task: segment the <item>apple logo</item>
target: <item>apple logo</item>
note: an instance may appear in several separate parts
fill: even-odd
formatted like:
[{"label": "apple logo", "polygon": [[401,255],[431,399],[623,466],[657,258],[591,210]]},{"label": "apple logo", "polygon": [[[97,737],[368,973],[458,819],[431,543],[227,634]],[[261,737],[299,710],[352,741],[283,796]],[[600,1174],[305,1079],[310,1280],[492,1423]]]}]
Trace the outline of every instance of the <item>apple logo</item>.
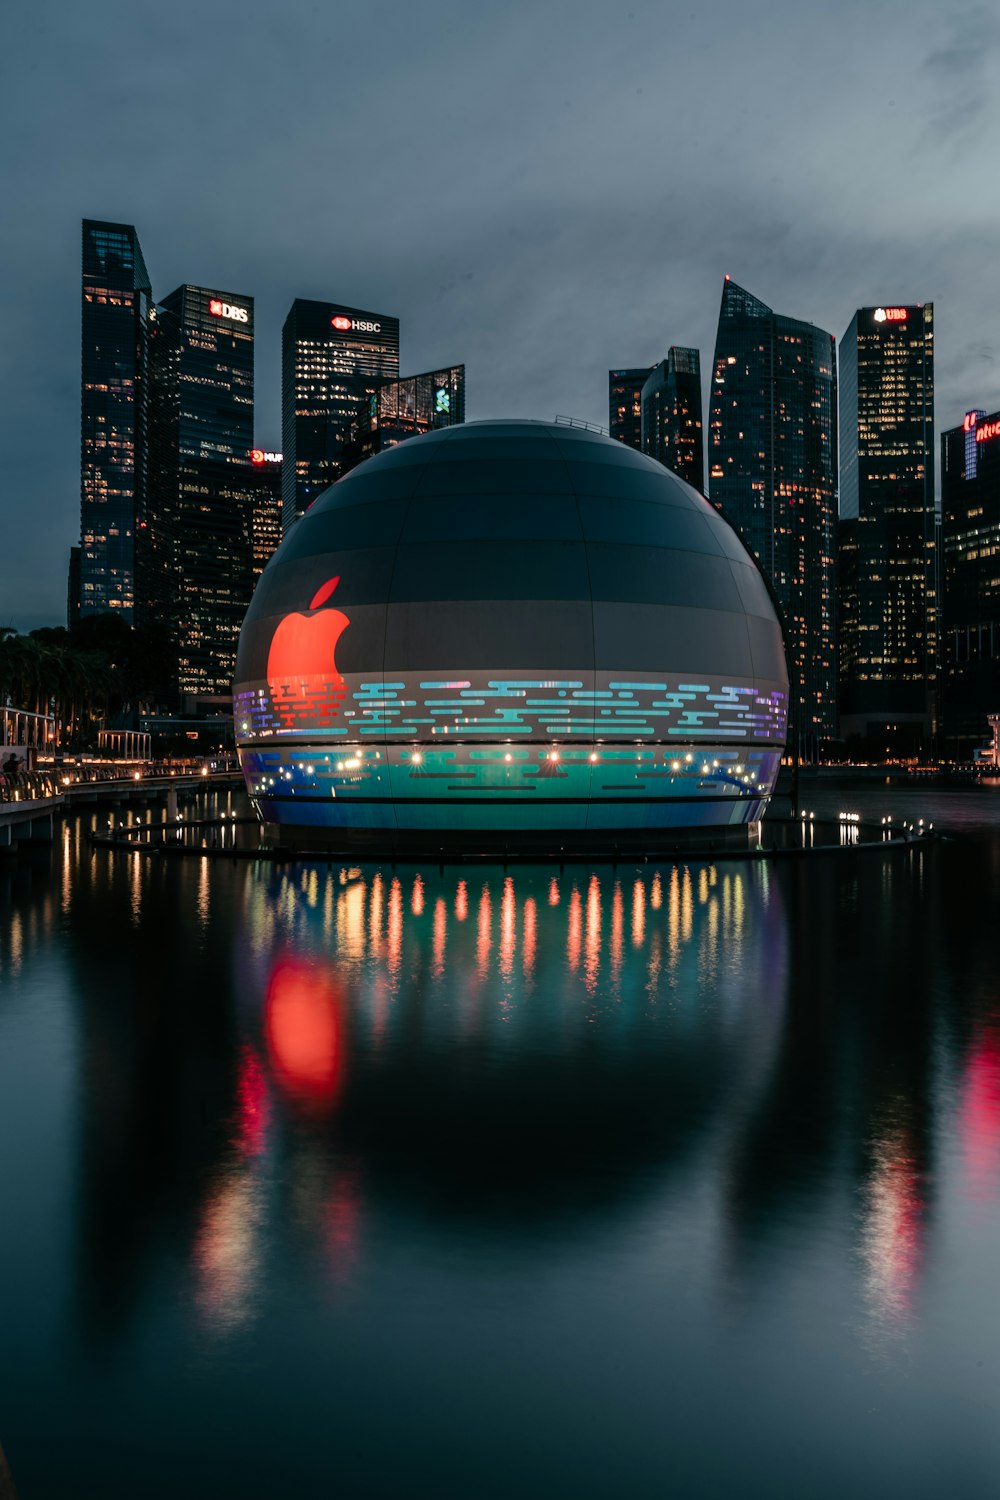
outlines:
[{"label": "apple logo", "polygon": [[284,728],[291,729],[300,725],[311,707],[313,716],[328,723],[346,694],[346,683],[337,668],[335,658],[337,642],[350,623],[349,617],[337,608],[322,609],[341,580],[336,576],[324,583],[314,594],[308,612],[294,612],[283,617],[276,628],[269,647],[266,674],[270,693]]}]

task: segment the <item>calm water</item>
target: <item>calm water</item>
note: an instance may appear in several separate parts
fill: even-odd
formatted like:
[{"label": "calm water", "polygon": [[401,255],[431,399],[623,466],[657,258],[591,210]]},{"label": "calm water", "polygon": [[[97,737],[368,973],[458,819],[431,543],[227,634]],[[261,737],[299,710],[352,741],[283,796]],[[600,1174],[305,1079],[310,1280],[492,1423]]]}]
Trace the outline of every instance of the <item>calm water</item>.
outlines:
[{"label": "calm water", "polygon": [[1000,795],[883,792],[803,794],[806,805],[928,815],[960,836],[893,854],[831,855],[785,863],[542,868],[290,867],[93,852],[73,822],[52,852],[0,866],[0,1434],[23,1498],[213,1496],[993,1496],[1000,1467],[1000,998]]}]

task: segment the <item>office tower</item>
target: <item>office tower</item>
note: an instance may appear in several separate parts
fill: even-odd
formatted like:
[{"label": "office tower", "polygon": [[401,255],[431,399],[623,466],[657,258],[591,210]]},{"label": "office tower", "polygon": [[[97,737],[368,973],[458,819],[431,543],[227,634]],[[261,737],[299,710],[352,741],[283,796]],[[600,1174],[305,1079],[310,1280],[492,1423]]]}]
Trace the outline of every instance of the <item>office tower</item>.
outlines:
[{"label": "office tower", "polygon": [[82,550],[80,546],[70,547],[67,583],[67,627],[71,629],[80,620],[81,560]]},{"label": "office tower", "polygon": [[114,610],[131,621],[134,601],[135,531],[143,506],[147,372],[146,329],[151,286],[134,227],[84,219],[82,227],[81,454],[81,510],[80,611],[84,615]]},{"label": "office tower", "polygon": [[343,446],[350,441],[363,402],[370,399],[384,382],[399,376],[399,319],[337,304],[296,299],[284,324],[282,350],[283,488],[283,529],[285,533],[312,501],[340,476]]},{"label": "office tower", "polygon": [[697,349],[671,346],[666,359],[660,362],[648,376],[641,390],[641,448],[700,491],[704,492],[704,473],[700,355]]},{"label": "office tower", "polygon": [[791,730],[800,756],[816,759],[822,741],[836,734],[835,583],[835,528],[837,389],[834,338],[814,325],[778,314],[727,277],[724,284],[711,385],[708,447],[710,496],[759,562],[781,606],[794,691]]},{"label": "office tower", "polygon": [[253,590],[251,526],[253,491],[250,451],[253,442],[254,390],[253,299],[234,293],[184,284],[151,310],[150,360],[151,380],[148,512],[139,540],[140,619],[168,619],[176,641],[179,692],[197,705],[229,696],[240,627]]},{"label": "office tower", "polygon": [[934,417],[933,307],[927,304],[859,308],[840,343],[840,547],[843,560],[840,623],[841,734],[862,753],[878,755],[916,754],[936,734],[938,627],[934,485]]},{"label": "office tower", "polygon": [[254,589],[266,565],[281,542],[282,480],[283,459],[281,453],[255,448],[250,451],[251,469],[251,483],[253,498],[251,510],[252,568]]},{"label": "office tower", "polygon": [[342,474],[347,472],[365,459],[412,436],[463,423],[465,419],[465,366],[459,365],[383,383],[370,397],[363,398],[351,440],[344,447],[341,460]]},{"label": "office tower", "polygon": [[941,445],[941,487],[943,574],[941,676],[944,742],[948,754],[966,760],[989,739],[988,716],[1000,713],[1000,447],[1000,412],[989,416],[979,408],[966,414],[962,425],[944,432]]},{"label": "office tower", "polygon": [[641,452],[642,389],[654,366],[609,371],[609,434]]}]

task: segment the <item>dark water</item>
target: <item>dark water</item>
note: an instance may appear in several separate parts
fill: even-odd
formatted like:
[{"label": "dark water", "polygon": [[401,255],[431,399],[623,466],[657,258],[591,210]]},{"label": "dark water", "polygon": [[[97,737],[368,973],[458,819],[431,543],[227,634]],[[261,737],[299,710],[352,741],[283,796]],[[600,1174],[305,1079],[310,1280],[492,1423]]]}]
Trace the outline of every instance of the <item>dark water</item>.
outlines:
[{"label": "dark water", "polygon": [[[960,836],[894,853],[833,854],[783,863],[497,869],[289,867],[91,851],[73,822],[52,853],[0,865],[0,1434],[23,1498],[203,1496],[983,1496],[997,1493],[1000,1416],[1000,796],[919,792],[909,805]],[[824,812],[897,799],[879,789],[825,794]]]}]

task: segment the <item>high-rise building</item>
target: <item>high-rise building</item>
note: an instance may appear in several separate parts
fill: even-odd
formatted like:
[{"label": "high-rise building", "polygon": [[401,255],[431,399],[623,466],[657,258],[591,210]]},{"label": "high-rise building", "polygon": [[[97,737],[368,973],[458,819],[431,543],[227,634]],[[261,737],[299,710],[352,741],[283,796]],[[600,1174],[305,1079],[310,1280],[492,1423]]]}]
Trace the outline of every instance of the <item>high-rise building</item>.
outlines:
[{"label": "high-rise building", "polygon": [[170,630],[176,652],[178,688],[202,704],[229,696],[240,624],[253,591],[253,468],[249,455],[254,435],[253,301],[248,296],[186,284],[158,303],[132,226],[85,220],[83,232],[82,417],[80,611],[83,615],[114,609],[138,626],[163,625]]},{"label": "high-rise building", "polygon": [[169,619],[175,633],[180,693],[200,701],[224,698],[230,693],[239,631],[253,588],[252,508],[253,490],[250,450],[253,442],[254,386],[253,298],[187,284],[151,309],[151,433],[147,514],[139,539],[140,618]]},{"label": "high-rise building", "polygon": [[362,400],[351,441],[344,446],[341,462],[342,472],[347,472],[365,459],[412,436],[463,423],[465,419],[465,366],[459,365],[383,383],[374,394]]},{"label": "high-rise building", "polygon": [[374,396],[383,383],[399,377],[399,319],[338,304],[296,299],[284,324],[282,351],[283,492],[283,528],[286,533],[297,517],[342,473],[342,449],[351,439],[363,402]]},{"label": "high-rise building", "polygon": [[937,726],[938,603],[934,485],[934,376],[932,304],[864,307],[855,313],[840,345],[840,530],[841,572],[840,631],[841,734],[870,754],[916,753],[935,735]]},{"label": "high-rise building", "polygon": [[640,452],[642,447],[642,390],[647,378],[655,367],[638,367],[629,369],[609,371],[609,434]]},{"label": "high-rise building", "polygon": [[711,384],[708,446],[710,496],[759,562],[781,606],[794,689],[791,727],[800,755],[816,758],[821,742],[836,735],[835,583],[835,534],[837,387],[834,338],[814,325],[779,314],[727,277],[724,284]]},{"label": "high-rise building", "polygon": [[704,470],[700,355],[697,349],[672,346],[666,359],[656,365],[641,389],[641,449],[700,490],[704,492]]},{"label": "high-rise building", "polygon": [[253,585],[255,589],[264,568],[281,542],[282,482],[283,457],[281,453],[255,448],[250,453],[252,471],[251,480],[253,496],[251,515],[251,533],[253,557]]},{"label": "high-rise building", "polygon": [[950,755],[967,760],[988,739],[988,716],[1000,713],[1000,445],[1000,414],[977,409],[967,413],[962,425],[941,434],[941,484],[943,573],[941,677],[944,744]]},{"label": "high-rise building", "polygon": [[84,219],[82,229],[81,460],[81,512],[80,611],[85,615],[115,610],[131,621],[134,601],[135,532],[144,505],[147,374],[146,334],[150,284],[135,228],[129,225]]},{"label": "high-rise building", "polygon": [[67,583],[67,626],[71,628],[80,620],[80,596],[81,546],[70,547]]}]

